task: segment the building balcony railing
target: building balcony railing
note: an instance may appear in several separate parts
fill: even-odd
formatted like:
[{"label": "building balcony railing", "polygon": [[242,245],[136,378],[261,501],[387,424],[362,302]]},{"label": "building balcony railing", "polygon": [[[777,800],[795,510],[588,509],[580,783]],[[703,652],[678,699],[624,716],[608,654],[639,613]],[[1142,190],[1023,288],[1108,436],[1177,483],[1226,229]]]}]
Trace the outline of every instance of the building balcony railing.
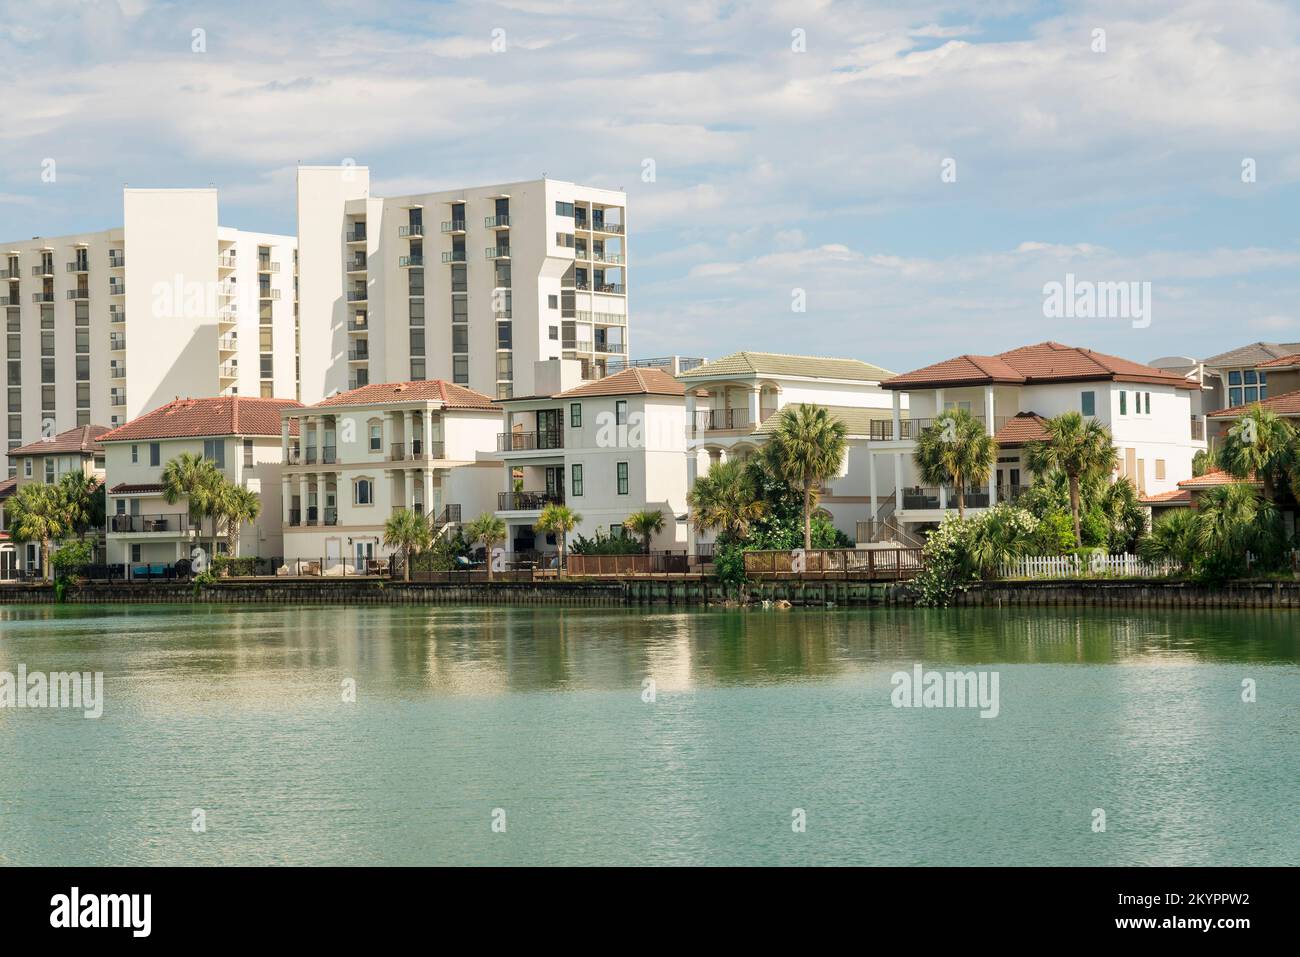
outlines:
[{"label": "building balcony railing", "polygon": [[302,513],[300,509],[289,509],[289,519],[288,524],[291,526],[297,526],[301,525]]},{"label": "building balcony railing", "polygon": [[237,257],[232,254],[219,254],[217,264],[220,269],[234,269],[237,265]]},{"label": "building balcony railing", "polygon": [[364,242],[368,239],[365,228],[356,228],[345,231],[345,241],[348,243],[355,243]]},{"label": "building balcony railing", "polygon": [[109,289],[109,294],[116,296],[125,294],[125,287],[124,282],[110,282]]},{"label": "building balcony railing", "polygon": [[109,346],[110,351],[122,351],[126,349],[126,341],[124,336],[116,336],[114,337],[110,337]]},{"label": "building balcony railing", "polygon": [[9,280],[17,280],[21,278],[21,270],[12,270],[5,268],[0,268],[0,281]]},{"label": "building balcony railing", "polygon": [[[936,510],[941,508],[939,487],[916,487],[903,488],[902,497],[902,510]],[[989,507],[990,501],[987,487],[973,487],[965,489],[964,506],[968,509]],[[946,495],[946,508],[954,510],[958,509],[958,497],[955,489],[948,487]]]},{"label": "building balcony railing", "polygon": [[399,256],[399,268],[421,267],[424,265],[424,257],[420,255]]},{"label": "building balcony railing", "polygon": [[169,533],[186,532],[190,530],[190,522],[188,513],[174,513],[172,514],[132,514],[110,515],[108,521],[108,531],[115,533]]},{"label": "building balcony railing", "polygon": [[336,508],[326,507],[323,511],[323,524],[326,526],[336,526],[338,523],[338,514]]},{"label": "building balcony railing", "polygon": [[231,333],[221,336],[218,340],[218,347],[220,351],[237,351],[238,347],[238,338],[236,333]]},{"label": "building balcony railing", "polygon": [[465,231],[466,225],[465,220],[453,220],[451,221],[443,221],[441,224],[441,231],[444,233],[457,233]]},{"label": "building balcony railing", "polygon": [[[913,441],[919,438],[923,431],[935,425],[937,417],[900,419],[900,439]],[[892,419],[873,420],[869,424],[869,439],[873,441],[893,441],[893,424]],[[997,417],[995,421],[995,431],[998,426],[1006,421],[1006,417]],[[973,419],[981,424],[985,421],[983,415],[973,415]]]},{"label": "building balcony railing", "polygon": [[510,224],[510,217],[507,213],[506,214],[491,216],[485,218],[485,228],[509,228]]},{"label": "building balcony railing", "polygon": [[362,253],[355,256],[351,260],[346,262],[345,266],[346,272],[363,272],[367,270],[367,260],[365,254]]},{"label": "building balcony railing", "polygon": [[351,290],[347,292],[347,302],[363,302],[367,300],[367,290]]},{"label": "building balcony railing", "polygon": [[423,228],[422,224],[409,224],[399,226],[398,237],[421,237],[423,234]]},{"label": "building balcony railing", "polygon": [[544,508],[549,504],[564,504],[564,491],[553,492],[543,491],[509,491],[498,493],[498,511],[537,511]]},{"label": "building balcony railing", "polygon": [[54,267],[52,261],[51,263],[38,265],[32,267],[32,276],[37,277],[53,277],[54,273]]},{"label": "building balcony railing", "polygon": [[281,297],[281,290],[263,286],[259,288],[259,299],[264,300],[279,300]]},{"label": "building balcony railing", "polygon": [[40,292],[32,294],[32,303],[53,303],[55,299],[53,292]]},{"label": "building balcony railing", "polygon": [[67,299],[72,300],[86,300],[90,298],[89,290],[84,288],[79,288],[77,289],[67,290]]},{"label": "building balcony railing", "polygon": [[510,246],[493,246],[485,248],[485,258],[490,260],[495,259],[504,259],[510,257]]},{"label": "building balcony railing", "polygon": [[301,464],[302,458],[302,450],[298,447],[289,447],[285,453],[285,460],[284,464],[289,465],[296,465]]},{"label": "building balcony railing", "polygon": [[108,261],[109,268],[124,268],[125,263],[124,258],[124,254],[121,252],[110,251]]},{"label": "building balcony railing", "polygon": [[605,293],[621,295],[625,294],[625,285],[621,283],[603,283],[595,285],[595,291],[601,293]]},{"label": "building balcony railing", "polygon": [[110,366],[110,379],[124,379],[126,376],[126,369],[124,365],[117,365],[113,366]]},{"label": "building balcony railing", "polygon": [[497,437],[497,451],[525,451],[559,449],[564,447],[564,435],[562,429],[552,431],[514,431],[506,433],[499,433]]},{"label": "building balcony railing", "polygon": [[718,431],[744,429],[751,425],[749,413],[747,408],[695,410],[695,431]]},{"label": "building balcony railing", "polygon": [[[348,360],[352,362],[361,361],[369,361],[368,349],[349,349],[347,354]],[[365,340],[360,341],[365,342]]]},{"label": "building balcony railing", "polygon": [[454,250],[442,252],[441,259],[443,263],[462,263],[466,262],[466,251],[463,249],[458,249]]},{"label": "building balcony railing", "polygon": [[113,407],[124,407],[126,404],[126,398],[125,394],[119,393],[110,393],[110,405]]},{"label": "building balcony railing", "polygon": [[279,273],[280,269],[280,263],[259,257],[258,268],[258,272],[263,273]]},{"label": "building balcony railing", "polygon": [[624,234],[624,227],[622,223],[617,223],[598,221],[575,220],[575,228],[582,231],[601,232],[618,235]]},{"label": "building balcony railing", "polygon": [[89,270],[88,262],[84,261],[75,261],[66,263],[66,271],[72,273],[81,273],[88,272]]}]

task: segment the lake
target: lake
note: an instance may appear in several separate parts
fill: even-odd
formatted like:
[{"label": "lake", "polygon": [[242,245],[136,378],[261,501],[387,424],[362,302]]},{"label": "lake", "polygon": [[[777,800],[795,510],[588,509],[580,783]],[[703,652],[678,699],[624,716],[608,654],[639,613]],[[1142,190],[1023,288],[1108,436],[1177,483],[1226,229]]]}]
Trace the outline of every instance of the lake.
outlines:
[{"label": "lake", "polygon": [[[0,672],[103,672],[103,715],[94,720],[73,709],[0,708],[0,863],[14,865],[201,864],[540,864],[1189,865],[1300,864],[1300,617],[1288,612],[1044,609],[625,610],[506,607],[0,606]],[[996,718],[967,707],[896,707],[898,674],[913,676],[921,672],[972,673],[997,684]]]}]

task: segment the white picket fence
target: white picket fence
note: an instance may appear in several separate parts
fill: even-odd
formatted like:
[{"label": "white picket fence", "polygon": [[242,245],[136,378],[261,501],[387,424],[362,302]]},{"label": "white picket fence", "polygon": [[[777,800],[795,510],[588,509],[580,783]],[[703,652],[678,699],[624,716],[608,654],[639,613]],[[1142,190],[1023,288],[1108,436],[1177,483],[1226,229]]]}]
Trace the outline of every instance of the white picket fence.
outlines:
[{"label": "white picket fence", "polygon": [[1096,553],[1084,558],[1075,555],[1057,556],[1025,556],[1005,564],[1002,569],[1002,577],[1023,579],[1072,578],[1089,576],[1160,577],[1173,573],[1177,567],[1171,563],[1146,561],[1131,553],[1117,554],[1106,554]]}]

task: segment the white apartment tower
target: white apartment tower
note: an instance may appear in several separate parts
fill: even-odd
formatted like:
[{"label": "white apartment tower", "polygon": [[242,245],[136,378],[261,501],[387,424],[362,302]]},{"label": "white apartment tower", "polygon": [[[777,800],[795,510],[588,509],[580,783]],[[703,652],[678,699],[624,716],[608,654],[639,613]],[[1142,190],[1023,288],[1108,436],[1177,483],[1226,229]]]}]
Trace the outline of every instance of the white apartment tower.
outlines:
[{"label": "white apartment tower", "polygon": [[534,363],[564,357],[581,361],[585,378],[601,378],[609,360],[627,360],[626,194],[550,179],[388,198],[371,197],[367,167],[302,167],[298,168],[298,211],[300,307],[314,331],[301,342],[301,400],[315,403],[330,394],[375,383],[441,379],[499,398],[532,394]]},{"label": "white apartment tower", "polygon": [[0,310],[5,314],[7,447],[13,448],[84,425],[118,426],[181,396],[243,395],[293,399],[297,396],[295,281],[296,238],[288,236],[248,232],[219,226],[216,189],[125,189],[123,197],[123,226],[102,231],[0,243]]}]

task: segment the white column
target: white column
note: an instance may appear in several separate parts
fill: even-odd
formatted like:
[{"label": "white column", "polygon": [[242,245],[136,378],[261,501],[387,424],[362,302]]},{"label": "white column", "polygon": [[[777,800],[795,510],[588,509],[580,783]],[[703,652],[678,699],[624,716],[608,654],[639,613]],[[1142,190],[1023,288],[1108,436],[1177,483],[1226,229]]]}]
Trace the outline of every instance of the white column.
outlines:
[{"label": "white column", "polygon": [[695,431],[696,412],[697,400],[695,389],[687,387],[685,399],[686,431],[688,436],[693,436]]},{"label": "white column", "polygon": [[510,494],[513,490],[513,485],[512,466],[507,463],[504,467],[504,480],[503,491],[507,492],[506,501],[507,509],[514,504],[510,499]]},{"label": "white column", "polygon": [[875,460],[876,456],[868,446],[868,459],[870,506],[869,518],[874,522],[877,515],[877,479],[875,469]]},{"label": "white column", "polygon": [[[934,414],[936,418],[942,415],[944,411],[944,389],[935,389],[935,412]],[[946,485],[941,483],[939,487],[939,505],[941,509],[946,509],[947,505],[947,490]]]},{"label": "white column", "polygon": [[760,389],[756,387],[750,389],[748,397],[748,404],[750,424],[758,424],[760,412]]},{"label": "white column", "polygon": [[281,436],[282,453],[281,460],[282,465],[287,465],[289,460],[288,457],[289,446],[290,424],[288,418],[282,419]]},{"label": "white column", "polygon": [[408,509],[413,509],[414,501],[414,470],[408,468],[403,470],[403,475],[405,486],[404,506]]},{"label": "white column", "polygon": [[383,447],[382,452],[385,459],[390,458],[393,441],[393,430],[392,413],[384,412],[382,416],[382,423]]},{"label": "white column", "polygon": [[[994,419],[995,404],[994,399],[994,389],[993,385],[986,385],[985,390],[985,416],[986,428],[989,435],[993,435],[996,430]],[[991,508],[997,501],[997,490],[996,483],[997,465],[995,461],[989,472],[988,481],[989,504]]]},{"label": "white column", "polygon": [[[902,497],[902,453],[896,451],[893,456],[894,460],[895,490],[895,511],[902,510],[903,506]],[[896,429],[898,420],[896,418],[895,423]]]},{"label": "white column", "polygon": [[433,451],[433,430],[432,426],[433,418],[431,410],[425,409],[422,422],[423,428],[422,450],[425,457],[431,456]]},{"label": "white column", "polygon": [[300,524],[306,526],[308,523],[307,519],[308,511],[309,477],[308,473],[304,472],[299,475],[300,517]]},{"label": "white column", "polygon": [[901,437],[901,392],[897,390],[892,390],[892,408],[893,440],[898,441]]},{"label": "white column", "polygon": [[416,412],[410,409],[407,413],[407,424],[405,432],[405,451],[408,459],[412,457],[414,453],[414,441],[416,433]]},{"label": "white column", "polygon": [[316,435],[317,463],[324,463],[324,449],[325,445],[324,440],[324,416],[317,416],[313,418]]},{"label": "white column", "polygon": [[290,518],[291,498],[291,481],[289,476],[285,475],[282,479],[282,524],[286,526],[289,525]]},{"label": "white column", "polygon": [[427,468],[423,470],[422,481],[422,500],[423,508],[426,513],[433,509],[433,474],[431,469]]}]

